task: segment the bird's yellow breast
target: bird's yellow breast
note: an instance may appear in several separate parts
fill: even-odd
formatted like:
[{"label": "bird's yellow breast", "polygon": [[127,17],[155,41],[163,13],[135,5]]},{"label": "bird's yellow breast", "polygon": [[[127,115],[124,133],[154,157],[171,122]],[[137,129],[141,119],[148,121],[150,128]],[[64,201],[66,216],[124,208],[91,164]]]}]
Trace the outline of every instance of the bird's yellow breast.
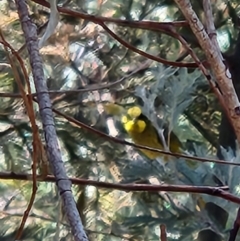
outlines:
[{"label": "bird's yellow breast", "polygon": [[[159,139],[156,130],[150,125],[143,120],[129,120],[125,115],[122,119],[122,122],[124,126],[124,128],[129,135],[131,137],[135,144],[141,145],[158,149],[163,149],[163,147],[159,141]],[[157,157],[162,155],[163,154],[143,149],[140,149],[142,153],[144,153],[147,157],[151,159],[155,159]]]},{"label": "bird's yellow breast", "polygon": [[[142,145],[148,147],[164,150],[163,143],[162,145],[162,140],[160,139],[157,131],[148,118],[142,114],[141,108],[137,106],[136,106],[129,109],[128,110],[126,115],[122,117],[122,121],[124,128],[129,135],[132,139],[135,144]],[[176,135],[172,132],[171,131],[170,138],[170,144],[169,148],[171,152],[180,152],[181,143]],[[140,149],[142,153],[144,153],[148,158],[153,159],[157,158],[157,157],[161,156],[165,159],[163,160],[168,160],[168,156],[164,155],[164,154],[143,149]],[[166,136],[168,135],[167,131],[166,133],[165,132]]]}]

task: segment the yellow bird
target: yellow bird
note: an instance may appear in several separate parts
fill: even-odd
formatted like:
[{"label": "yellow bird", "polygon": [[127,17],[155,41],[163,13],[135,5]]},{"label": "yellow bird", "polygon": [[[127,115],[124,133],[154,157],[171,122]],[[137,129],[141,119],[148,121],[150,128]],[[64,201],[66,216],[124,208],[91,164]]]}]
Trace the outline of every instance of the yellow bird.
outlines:
[{"label": "yellow bird", "polygon": [[[129,135],[132,139],[135,144],[141,145],[153,148],[164,150],[164,148],[160,137],[159,136],[157,131],[148,118],[142,114],[142,112],[140,108],[136,106],[133,107],[127,110],[127,114],[123,116],[121,120],[124,128]],[[171,152],[176,153],[176,152],[180,153],[181,143],[176,135],[172,132],[170,134],[170,146],[169,148]],[[160,156],[163,156],[163,154],[143,149],[140,149],[142,153],[143,153],[150,159],[154,159]],[[168,135],[167,131],[164,131],[164,136],[166,140]],[[165,161],[168,158],[164,157]]]}]

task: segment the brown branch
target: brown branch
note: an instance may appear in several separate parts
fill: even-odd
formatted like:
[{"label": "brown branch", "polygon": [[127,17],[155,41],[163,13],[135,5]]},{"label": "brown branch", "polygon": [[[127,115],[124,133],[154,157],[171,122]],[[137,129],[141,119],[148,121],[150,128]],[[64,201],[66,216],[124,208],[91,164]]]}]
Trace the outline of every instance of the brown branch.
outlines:
[{"label": "brown branch", "polygon": [[[115,23],[122,26],[139,28],[144,29],[158,30],[159,29],[167,31],[169,30],[169,25],[177,27],[181,27],[188,26],[190,25],[185,21],[164,22],[161,23],[152,21],[132,21],[120,19],[105,17],[93,15],[85,13],[72,10],[67,8],[61,7],[58,6],[58,11],[67,15],[80,18],[86,20],[93,22],[97,22],[99,21],[104,22]],[[50,3],[44,0],[32,0],[32,1],[48,8],[50,8]]]},{"label": "brown branch", "polygon": [[141,50],[135,47],[124,40],[117,35],[107,27],[104,23],[105,22],[98,22],[99,25],[108,33],[116,40],[120,43],[125,47],[131,50],[132,51],[137,53],[147,58],[161,63],[167,65],[177,67],[186,67],[187,63],[176,62],[174,61],[169,61],[163,58],[149,54],[148,53]]},{"label": "brown branch", "polygon": [[35,112],[34,111],[33,104],[33,100],[27,95],[25,90],[20,79],[20,77],[15,64],[12,58],[9,54],[8,52],[8,48],[10,49],[12,53],[18,61],[23,72],[27,84],[27,88],[29,95],[31,92],[30,84],[26,69],[23,62],[21,58],[18,54],[9,43],[7,43],[5,39],[1,30],[0,31],[0,36],[2,40],[3,45],[5,49],[8,60],[10,64],[16,81],[21,93],[27,113],[29,117],[33,134],[33,145],[32,168],[32,193],[30,198],[29,203],[25,211],[19,228],[16,235],[16,240],[20,239],[26,222],[33,205],[35,198],[37,190],[37,181],[36,177],[37,175],[36,170],[37,172],[37,166],[39,155],[39,149],[38,149],[41,145],[42,144],[39,137],[38,128],[36,124]]},{"label": "brown branch", "polygon": [[[103,85],[96,84],[90,85],[90,86],[83,89],[64,90],[51,90],[44,92],[35,93],[27,94],[29,96],[36,97],[38,93],[39,94],[46,94],[53,95],[64,94],[65,96],[68,95],[81,93],[99,90],[106,89],[108,88],[109,89],[121,83],[140,71],[148,65],[148,60],[135,70],[118,80],[107,84],[101,84]],[[22,95],[17,93],[12,93],[0,92],[0,97],[17,98],[22,98]],[[1,40],[0,42],[1,44]]]},{"label": "brown branch", "polygon": [[195,61],[201,71],[208,81],[211,88],[215,94],[218,98],[221,104],[226,111],[227,109],[225,105],[225,102],[222,95],[216,85],[212,79],[211,74],[210,76],[209,70],[206,69],[202,62],[200,62],[200,61],[195,53],[189,46],[187,42],[186,42],[179,34],[178,39],[186,49],[189,53],[191,56]]},{"label": "brown branch", "polygon": [[[92,22],[101,26],[113,37],[114,33],[110,33],[105,23],[114,23],[120,26],[122,26],[134,28],[143,29],[151,31],[161,32],[168,35],[172,37],[176,37],[176,36],[172,29],[178,27],[187,27],[190,25],[186,21],[166,22],[142,21],[131,21],[119,19],[111,18],[104,17],[87,14],[76,11],[71,10],[63,7],[58,7],[58,11],[64,14],[69,15],[73,17],[87,20]],[[185,63],[168,61],[162,58],[148,54],[147,53],[136,48],[120,38],[116,35],[118,38],[114,37],[118,41],[126,47],[137,53],[155,61],[163,63],[177,67],[195,68],[199,66],[195,63]],[[50,6],[48,2],[44,0],[31,0],[34,2],[42,5],[49,8]],[[205,61],[202,63],[206,66],[210,65]]]},{"label": "brown branch", "polygon": [[[72,184],[79,185],[89,185],[94,186],[100,188],[110,189],[114,189],[128,192],[131,191],[137,191],[158,192],[162,191],[173,192],[200,193],[209,195],[222,198],[230,201],[234,203],[240,204],[240,197],[234,195],[226,191],[229,189],[228,186],[217,187],[205,186],[201,186],[179,185],[172,185],[164,184],[160,185],[146,184],[137,184],[133,183],[127,184],[116,184],[85,179],[77,178],[70,178]],[[0,179],[4,179],[7,180],[11,179],[18,180],[31,180],[32,176],[27,174],[20,174],[12,173],[0,172]],[[55,176],[49,175],[45,177],[39,176],[38,179],[39,182],[56,182]]]},{"label": "brown branch", "polygon": [[167,239],[166,226],[163,224],[161,224],[160,227],[160,241],[167,241]]},{"label": "brown branch", "polygon": [[61,112],[53,108],[53,112],[63,117],[68,120],[68,121],[73,123],[78,127],[80,127],[90,131],[98,135],[114,142],[117,143],[130,146],[141,149],[149,150],[155,152],[161,153],[165,155],[174,156],[180,158],[188,159],[197,161],[202,162],[209,162],[227,165],[240,166],[240,162],[229,162],[222,160],[217,160],[209,158],[210,159],[199,157],[186,155],[178,153],[173,153],[171,152],[158,149],[140,145],[135,144],[109,135],[98,130],[79,121],[69,116],[68,116]]},{"label": "brown branch", "polygon": [[240,143],[240,125],[238,109],[240,108],[240,104],[237,96],[231,79],[231,75],[228,69],[223,62],[223,59],[220,52],[218,48],[211,40],[206,32],[204,27],[197,15],[194,11],[191,4],[190,0],[175,0],[179,8],[187,20],[201,47],[205,54],[213,72],[215,76],[225,103],[223,106],[224,110],[226,107],[226,113],[229,117],[232,123],[237,137],[238,143]]}]

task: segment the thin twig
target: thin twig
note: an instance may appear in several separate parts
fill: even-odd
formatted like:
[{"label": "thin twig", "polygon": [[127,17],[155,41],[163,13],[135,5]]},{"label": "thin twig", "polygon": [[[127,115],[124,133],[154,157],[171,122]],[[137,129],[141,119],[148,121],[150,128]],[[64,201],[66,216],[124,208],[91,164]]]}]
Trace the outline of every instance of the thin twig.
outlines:
[{"label": "thin twig", "polygon": [[179,40],[187,50],[191,56],[195,61],[201,71],[208,81],[211,88],[214,92],[218,98],[220,102],[222,107],[227,111],[226,104],[224,100],[222,95],[217,87],[215,82],[212,78],[209,72],[198,58],[194,51],[190,48],[187,42],[179,35],[178,40],[179,38]]},{"label": "thin twig", "polygon": [[147,58],[161,63],[167,65],[177,67],[184,67],[187,65],[184,63],[178,62],[166,60],[166,59],[153,55],[143,51],[135,47],[129,43],[124,40],[108,28],[104,23],[105,22],[98,22],[99,25],[116,40],[120,43],[125,47]]},{"label": "thin twig", "polygon": [[[137,191],[158,192],[162,191],[169,192],[177,192],[196,193],[200,193],[209,195],[222,198],[237,204],[240,204],[240,197],[234,195],[228,192],[229,188],[228,186],[217,187],[207,186],[201,186],[179,185],[175,185],[163,184],[159,185],[147,184],[138,184],[134,183],[126,184],[118,184],[96,181],[87,179],[75,178],[70,178],[72,184],[79,185],[85,185],[96,186],[94,187],[109,189],[127,191],[125,192],[133,191]],[[31,181],[32,177],[31,175],[25,174],[0,172],[0,179],[9,180],[7,179],[16,180],[26,180]],[[38,182],[56,182],[55,176],[49,175],[45,177],[39,176]]]},{"label": "thin twig", "polygon": [[73,123],[78,127],[81,127],[90,131],[102,137],[104,137],[116,143],[131,146],[136,148],[148,150],[166,155],[173,156],[190,160],[193,160],[201,162],[209,162],[227,165],[240,166],[240,163],[236,162],[229,162],[222,160],[215,160],[215,159],[199,157],[186,155],[185,154],[175,153],[145,146],[135,144],[109,135],[98,130],[75,119],[69,116],[68,116],[61,112],[53,108],[53,112],[54,112],[60,116],[64,117],[64,118]]},{"label": "thin twig", "polygon": [[[149,65],[149,60],[146,60],[144,63],[135,70],[128,74],[124,76],[120,79],[116,81],[106,84],[101,85],[97,84],[95,84],[83,89],[64,90],[52,90],[44,92],[40,92],[40,94],[44,94],[48,93],[50,95],[54,95],[61,94],[68,95],[82,93],[87,92],[100,90],[114,87],[114,86],[119,84],[126,80],[143,69],[144,68]],[[20,94],[14,93],[10,93],[0,92],[0,97],[13,98],[22,98],[22,95]],[[32,93],[28,96],[36,97],[38,93]],[[1,44],[1,40],[0,42]]]},{"label": "thin twig", "polygon": [[167,241],[167,239],[166,226],[163,224],[161,224],[160,227],[160,241]]},{"label": "thin twig", "polygon": [[214,45],[207,33],[202,23],[198,17],[195,11],[193,10],[191,2],[188,0],[175,0],[176,3],[188,22],[202,49],[206,56],[212,70],[216,78],[220,90],[226,103],[223,107],[223,109],[226,105],[227,109],[226,114],[229,115],[229,119],[230,119],[235,131],[238,142],[240,144],[240,128],[239,115],[237,111],[240,105],[236,92],[234,88],[229,70],[223,62],[223,59],[221,53],[217,48],[219,46]]},{"label": "thin twig", "polygon": [[[155,60],[159,62],[168,62],[169,65],[173,64],[173,66],[177,67],[181,67],[194,68],[198,67],[196,63],[190,63],[172,62],[146,53],[140,50],[129,44],[120,38],[120,39],[115,38],[113,32],[104,24],[107,23],[114,23],[120,26],[122,26],[134,28],[143,29],[151,31],[161,32],[170,36],[174,37],[176,35],[172,31],[172,27],[185,27],[190,25],[186,21],[166,22],[143,21],[132,21],[113,18],[104,17],[87,14],[62,7],[58,7],[58,11],[64,14],[69,15],[76,18],[83,19],[90,21],[101,26],[114,38],[125,46],[133,51],[138,53],[144,56],[148,56],[148,58]],[[41,5],[49,8],[50,6],[48,2],[44,0],[32,0]],[[204,62],[207,66],[208,65],[205,60]],[[109,30],[112,32],[111,34]]]},{"label": "thin twig", "polygon": [[36,124],[36,120],[33,105],[33,100],[27,95],[21,82],[20,77],[15,64],[14,63],[11,57],[8,53],[8,49],[6,48],[9,48],[18,61],[23,72],[27,84],[27,88],[29,95],[31,92],[30,84],[26,69],[21,58],[18,54],[9,43],[7,43],[0,29],[0,34],[8,59],[13,71],[14,76],[21,93],[27,113],[29,117],[33,134],[33,145],[32,168],[32,193],[27,208],[24,213],[21,223],[16,235],[16,240],[20,240],[26,221],[31,210],[34,202],[37,190],[37,177],[36,179],[37,174],[36,172],[37,168],[37,164],[39,156],[39,146],[41,146],[41,142],[39,137],[38,128]]}]

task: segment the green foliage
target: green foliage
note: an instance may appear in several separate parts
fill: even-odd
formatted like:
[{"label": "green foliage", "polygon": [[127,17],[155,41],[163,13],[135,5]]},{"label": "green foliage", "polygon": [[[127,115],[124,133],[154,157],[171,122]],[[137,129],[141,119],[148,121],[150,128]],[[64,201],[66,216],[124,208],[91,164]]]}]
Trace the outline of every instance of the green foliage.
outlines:
[{"label": "green foliage", "polygon": [[[218,146],[218,129],[221,117],[221,108],[207,81],[199,70],[171,67],[152,61],[146,62],[146,58],[124,47],[97,25],[87,20],[83,21],[74,17],[61,16],[60,28],[56,30],[57,34],[52,36],[46,49],[41,50],[47,84],[51,91],[61,91],[61,93],[52,93],[51,97],[54,108],[73,118],[106,134],[116,129],[118,138],[130,140],[120,125],[119,119],[107,115],[103,112],[102,103],[109,102],[116,102],[125,108],[137,104],[141,106],[144,114],[149,118],[160,133],[165,128],[178,134],[184,153],[214,159]],[[217,240],[226,239],[235,217],[237,205],[219,198],[200,194],[157,192],[125,192],[117,190],[74,185],[73,190],[79,213],[83,221],[90,240],[159,240],[159,225],[164,223],[167,227],[169,241],[174,240]],[[163,182],[168,184],[212,186],[217,186],[216,178],[223,184],[228,184],[232,193],[239,195],[239,168],[191,161],[173,157],[166,166],[161,165],[161,160],[150,161],[135,148],[117,143],[105,137],[72,123],[56,114],[55,123],[64,163],[69,177],[83,178],[112,183],[134,183],[159,184]],[[20,98],[4,97],[0,94],[0,162],[1,172],[8,172],[31,174],[32,136],[29,120]],[[38,182],[38,189],[33,209],[24,230],[22,240],[72,240],[69,227],[55,185],[51,183]],[[68,3],[68,9],[80,9],[90,14],[121,19],[134,20],[174,21],[184,19],[173,1],[156,0],[142,1],[135,0],[125,1],[120,0],[110,1],[75,1]],[[106,23],[117,35],[129,43],[145,52],[174,61],[179,58],[186,62],[192,62],[191,57],[182,57],[182,47],[176,39],[160,32],[128,27],[110,23]],[[13,240],[23,214],[26,209],[32,189],[29,181],[5,180],[0,183],[2,214],[0,232],[1,240]],[[218,31],[227,35],[230,42],[227,52],[231,52],[235,43],[236,33],[231,21],[237,16],[240,1],[235,1],[230,5],[225,6],[223,1],[217,0],[213,6],[215,22]],[[16,51],[24,44],[18,20],[10,21],[10,16],[14,11],[5,5],[3,34]],[[5,51],[1,49],[0,92],[15,94],[20,93],[11,68],[8,63]],[[202,60],[204,56],[189,28],[180,28],[179,32]],[[47,10],[31,2],[30,9],[34,14],[31,16],[39,27],[46,20]],[[193,7],[199,16],[203,16],[201,1],[192,1]],[[225,160],[239,160],[239,153],[236,158],[231,151],[223,150]],[[37,106],[35,104],[36,118],[42,140],[44,137]],[[24,51],[19,53],[28,68],[27,57]],[[18,65],[15,61],[21,79],[26,89],[26,84]],[[82,90],[77,93],[67,93],[68,90]],[[229,15],[224,12],[223,4],[229,11]],[[130,76],[126,77],[130,72],[140,69]],[[107,84],[107,88],[100,87]]]}]

